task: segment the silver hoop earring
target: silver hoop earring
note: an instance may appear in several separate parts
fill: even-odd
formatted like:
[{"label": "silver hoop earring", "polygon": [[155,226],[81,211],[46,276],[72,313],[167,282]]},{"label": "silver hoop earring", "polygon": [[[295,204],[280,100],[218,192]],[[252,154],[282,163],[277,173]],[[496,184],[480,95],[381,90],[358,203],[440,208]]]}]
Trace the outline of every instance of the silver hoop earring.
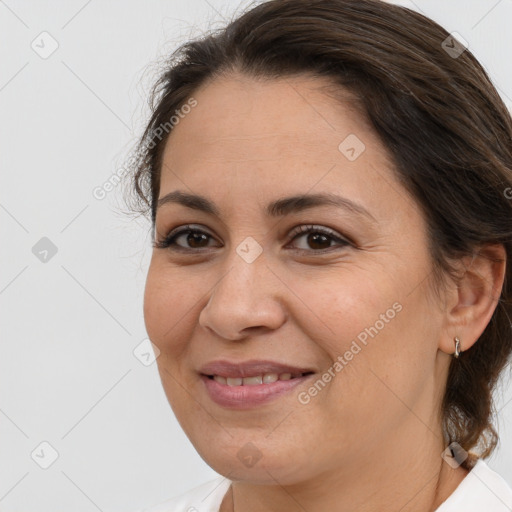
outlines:
[{"label": "silver hoop earring", "polygon": [[460,347],[460,339],[457,337],[455,337],[454,340],[455,344],[455,348],[454,357],[457,358],[458,358],[461,352]]}]

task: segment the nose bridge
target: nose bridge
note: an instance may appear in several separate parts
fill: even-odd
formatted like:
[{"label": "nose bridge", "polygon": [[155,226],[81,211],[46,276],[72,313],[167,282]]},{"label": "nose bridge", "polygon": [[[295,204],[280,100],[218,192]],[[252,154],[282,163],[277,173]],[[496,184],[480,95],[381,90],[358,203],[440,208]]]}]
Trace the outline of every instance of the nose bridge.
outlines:
[{"label": "nose bridge", "polygon": [[260,244],[248,236],[232,250],[226,262],[227,269],[216,282],[211,291],[208,302],[201,312],[199,322],[204,327],[208,327],[224,338],[238,339],[244,329],[257,327],[276,328],[284,321],[285,317],[281,302],[277,297],[278,289],[275,277],[269,267],[269,263]]},{"label": "nose bridge", "polygon": [[[249,299],[252,294],[259,293],[259,285],[263,285],[262,279],[266,273],[271,272],[268,266],[270,263],[268,250],[264,250],[263,244],[264,234],[259,237],[260,242],[251,236],[242,236],[235,240],[227,255],[225,264],[226,270],[221,278],[214,287],[212,294],[217,293],[233,293],[238,294],[238,298],[242,299],[244,295]],[[265,280],[267,289],[262,293],[269,293],[269,283],[267,277]],[[244,294],[245,289],[248,294]]]}]

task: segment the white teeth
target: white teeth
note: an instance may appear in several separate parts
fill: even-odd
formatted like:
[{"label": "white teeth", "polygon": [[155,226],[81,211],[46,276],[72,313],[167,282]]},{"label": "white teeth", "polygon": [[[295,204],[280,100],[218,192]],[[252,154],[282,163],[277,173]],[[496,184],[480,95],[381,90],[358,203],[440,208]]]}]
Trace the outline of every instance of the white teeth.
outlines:
[{"label": "white teeth", "polygon": [[293,378],[301,377],[303,375],[301,374],[292,375],[291,373],[284,373],[280,374],[274,373],[265,373],[265,374],[256,376],[241,378],[233,378],[229,377],[227,378],[216,375],[212,378],[217,382],[224,385],[233,386],[239,386],[243,385],[250,386],[264,384],[270,384],[275,382],[279,380],[289,380]]},{"label": "white teeth", "polygon": [[276,373],[267,373],[263,375],[263,383],[268,384],[266,383],[271,383],[275,382],[279,379],[279,375]]},{"label": "white teeth", "polygon": [[243,383],[244,387],[246,384],[247,386],[256,385],[262,384],[262,376],[257,376],[253,377],[249,377],[243,378]]}]

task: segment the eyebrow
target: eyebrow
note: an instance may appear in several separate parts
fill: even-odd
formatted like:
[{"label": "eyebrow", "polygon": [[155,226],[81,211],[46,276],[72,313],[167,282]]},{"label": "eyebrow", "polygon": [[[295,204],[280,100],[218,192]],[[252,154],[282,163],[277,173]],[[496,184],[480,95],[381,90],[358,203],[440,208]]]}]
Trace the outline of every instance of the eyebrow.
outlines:
[{"label": "eyebrow", "polygon": [[[271,217],[279,217],[317,207],[324,206],[333,206],[347,210],[353,213],[368,217],[372,221],[377,222],[374,216],[362,206],[347,198],[330,193],[317,193],[313,194],[303,194],[281,198],[268,204],[266,208],[266,214]],[[166,204],[176,203],[191,209],[198,210],[214,216],[221,217],[220,211],[216,205],[206,197],[177,190],[165,195],[158,200],[157,205],[157,209]]]}]

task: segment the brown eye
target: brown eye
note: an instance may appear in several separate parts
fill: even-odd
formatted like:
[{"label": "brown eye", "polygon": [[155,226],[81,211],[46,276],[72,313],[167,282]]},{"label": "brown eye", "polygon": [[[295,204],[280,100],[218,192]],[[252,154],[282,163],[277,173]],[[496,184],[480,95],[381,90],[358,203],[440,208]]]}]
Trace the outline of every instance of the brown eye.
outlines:
[{"label": "brown eye", "polygon": [[343,246],[352,245],[348,241],[340,237],[334,232],[321,227],[309,226],[300,226],[292,240],[293,241],[302,237],[305,241],[306,247],[299,248],[300,251],[319,252],[328,250],[332,247],[331,243],[334,241],[338,246]]},{"label": "brown eye", "polygon": [[[177,250],[185,250],[183,251],[208,248],[208,240],[214,237],[205,232],[196,228],[189,226],[184,227],[186,228],[171,232],[168,236],[154,243],[152,247],[161,249],[170,248]],[[179,244],[176,241],[181,239],[185,245]]]},{"label": "brown eye", "polygon": [[199,248],[204,247],[203,243],[208,241],[208,237],[205,233],[190,231],[186,234],[186,240],[189,245],[193,248]]}]

